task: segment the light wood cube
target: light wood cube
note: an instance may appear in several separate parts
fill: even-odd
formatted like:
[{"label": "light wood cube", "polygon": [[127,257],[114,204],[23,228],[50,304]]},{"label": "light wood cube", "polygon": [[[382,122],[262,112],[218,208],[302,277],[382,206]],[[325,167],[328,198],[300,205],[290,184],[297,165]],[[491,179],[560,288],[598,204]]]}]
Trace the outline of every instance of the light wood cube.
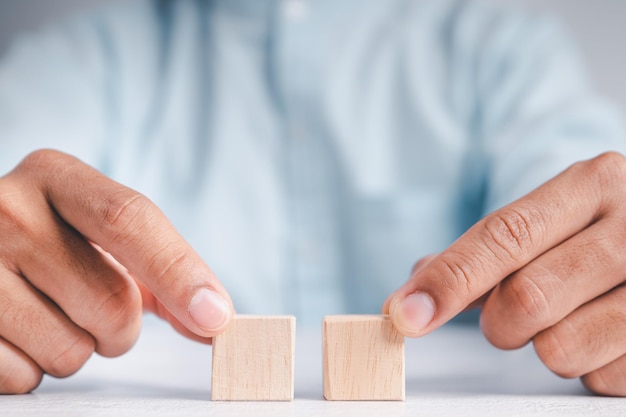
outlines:
[{"label": "light wood cube", "polygon": [[404,338],[395,328],[388,316],[364,315],[352,315],[350,316],[327,316],[323,323],[323,365],[324,397],[328,400],[405,400],[405,379]]},{"label": "light wood cube", "polygon": [[294,391],[295,316],[256,316],[236,315],[226,330],[221,334],[213,338],[212,381],[211,400],[240,401],[288,401],[293,399]]}]

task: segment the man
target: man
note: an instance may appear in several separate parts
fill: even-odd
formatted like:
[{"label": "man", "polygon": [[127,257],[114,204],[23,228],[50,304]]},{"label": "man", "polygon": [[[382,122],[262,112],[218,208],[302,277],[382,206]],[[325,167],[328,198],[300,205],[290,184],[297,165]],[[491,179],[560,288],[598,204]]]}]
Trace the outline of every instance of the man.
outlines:
[{"label": "man", "polygon": [[[626,161],[614,151],[624,151],[624,135],[614,113],[590,92],[573,51],[552,23],[467,1],[271,1],[267,0],[143,1],[112,6],[15,45],[0,68],[0,165],[8,174],[0,180],[0,390],[12,394],[36,388],[43,373],[65,377],[78,369],[93,352],[112,357],[128,350],[138,335],[142,309],[156,313],[188,337],[207,342],[226,327],[235,309],[257,313],[292,312],[306,322],[334,312],[371,312],[383,304],[401,333],[422,337],[468,307],[482,305],[481,325],[487,338],[499,348],[516,348],[532,340],[543,362],[559,375],[582,378],[589,388],[601,394],[626,395],[623,301]],[[404,286],[405,272],[415,259],[423,257]]]}]

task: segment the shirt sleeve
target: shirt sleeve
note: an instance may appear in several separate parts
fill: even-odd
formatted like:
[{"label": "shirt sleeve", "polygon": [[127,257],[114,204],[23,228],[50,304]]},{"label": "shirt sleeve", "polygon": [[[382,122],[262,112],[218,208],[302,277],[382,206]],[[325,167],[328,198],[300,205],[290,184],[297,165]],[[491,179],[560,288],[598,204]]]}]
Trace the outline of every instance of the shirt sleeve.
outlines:
[{"label": "shirt sleeve", "polygon": [[617,110],[593,92],[576,50],[561,26],[549,18],[523,17],[512,20],[503,20],[486,27],[499,33],[480,45],[481,57],[478,64],[476,84],[479,100],[476,117],[476,139],[482,149],[485,177],[484,214],[494,210],[529,192],[576,161],[588,159],[607,151],[625,152],[626,138]]}]

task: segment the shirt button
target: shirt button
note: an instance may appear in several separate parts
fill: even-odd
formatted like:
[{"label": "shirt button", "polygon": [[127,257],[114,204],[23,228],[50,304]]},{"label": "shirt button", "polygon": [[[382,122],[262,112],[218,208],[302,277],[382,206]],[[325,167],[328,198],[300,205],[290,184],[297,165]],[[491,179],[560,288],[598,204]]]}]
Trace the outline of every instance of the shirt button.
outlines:
[{"label": "shirt button", "polygon": [[284,17],[288,20],[295,21],[301,20],[307,17],[309,13],[309,4],[307,0],[283,0],[283,13]]}]

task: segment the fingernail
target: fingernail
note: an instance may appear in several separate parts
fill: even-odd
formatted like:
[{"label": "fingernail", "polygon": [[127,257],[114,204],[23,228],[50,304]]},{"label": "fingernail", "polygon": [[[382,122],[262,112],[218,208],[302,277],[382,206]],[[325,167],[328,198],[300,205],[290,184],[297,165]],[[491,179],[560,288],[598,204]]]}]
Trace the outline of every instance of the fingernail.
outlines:
[{"label": "fingernail", "polygon": [[202,288],[194,295],[189,305],[189,314],[197,325],[204,330],[212,331],[220,329],[229,320],[231,313],[231,309],[229,304],[224,297],[213,291],[206,288]]},{"label": "fingernail", "polygon": [[435,306],[431,297],[425,293],[419,292],[410,295],[400,302],[395,304],[392,313],[396,326],[409,333],[421,333],[433,319],[435,312]]}]

